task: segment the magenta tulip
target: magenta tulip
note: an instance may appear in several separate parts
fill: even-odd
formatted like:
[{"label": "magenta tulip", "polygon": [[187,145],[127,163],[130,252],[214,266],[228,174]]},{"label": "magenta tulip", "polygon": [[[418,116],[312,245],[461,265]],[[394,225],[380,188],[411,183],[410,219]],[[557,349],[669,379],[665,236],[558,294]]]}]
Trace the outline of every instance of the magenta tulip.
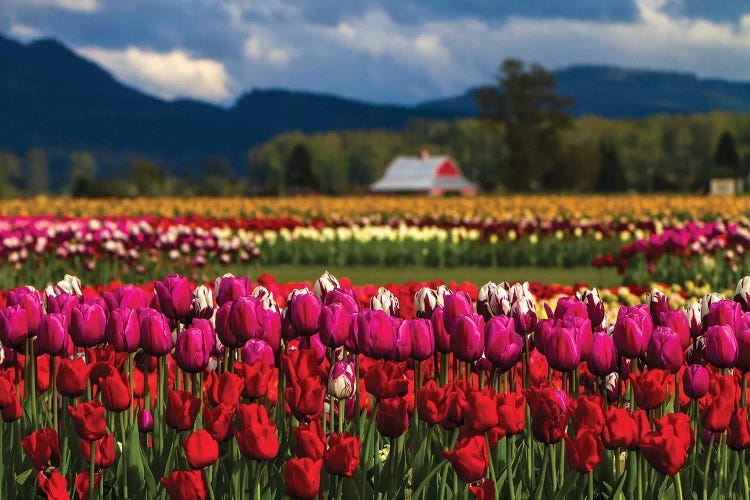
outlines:
[{"label": "magenta tulip", "polygon": [[107,322],[107,316],[105,310],[101,305],[94,303],[84,303],[71,310],[70,323],[70,327],[69,331],[72,340],[75,345],[81,347],[92,347],[103,342],[105,337]]}]

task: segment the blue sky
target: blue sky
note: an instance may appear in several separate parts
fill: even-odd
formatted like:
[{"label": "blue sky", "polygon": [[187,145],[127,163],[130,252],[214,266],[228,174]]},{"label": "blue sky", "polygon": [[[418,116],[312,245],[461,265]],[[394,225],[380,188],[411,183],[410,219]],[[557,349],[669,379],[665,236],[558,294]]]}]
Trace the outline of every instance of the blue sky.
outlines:
[{"label": "blue sky", "polygon": [[556,68],[578,63],[599,63],[694,72],[705,77],[750,80],[750,2],[743,0],[382,0],[2,0],[0,32],[24,41],[52,36],[111,71],[121,81],[165,98],[194,97],[228,105],[249,88],[281,87],[331,93],[372,101],[412,104],[422,100],[464,92],[466,88],[491,81],[502,58],[518,57]]}]

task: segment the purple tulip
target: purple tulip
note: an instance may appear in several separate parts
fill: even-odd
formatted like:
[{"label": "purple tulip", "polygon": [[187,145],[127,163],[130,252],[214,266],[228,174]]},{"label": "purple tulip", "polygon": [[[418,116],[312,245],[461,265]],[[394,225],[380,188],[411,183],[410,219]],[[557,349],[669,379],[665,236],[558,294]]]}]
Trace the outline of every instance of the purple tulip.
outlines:
[{"label": "purple tulip", "polygon": [[540,353],[545,354],[545,348],[547,339],[551,331],[557,328],[559,321],[550,315],[549,319],[539,320],[536,325],[533,338],[535,346]]},{"label": "purple tulip", "polygon": [[727,299],[712,303],[709,307],[709,312],[707,318],[707,327],[719,325],[725,325],[731,327],[733,331],[741,322],[742,312],[741,306],[736,302]]},{"label": "purple tulip", "polygon": [[568,372],[576,368],[581,363],[581,352],[576,337],[576,329],[573,321],[560,321],[554,329],[548,335],[545,347],[545,355],[550,367],[561,372]]},{"label": "purple tulip", "polygon": [[148,433],[152,431],[154,427],[154,421],[152,413],[149,409],[141,409],[138,415],[137,423],[139,431],[143,433]]},{"label": "purple tulip", "polygon": [[59,356],[67,353],[71,343],[70,338],[67,332],[67,320],[64,314],[57,313],[52,313],[42,316],[39,325],[36,340],[36,348],[38,353],[43,354],[48,354],[52,356]]},{"label": "purple tulip", "polygon": [[436,291],[428,287],[423,287],[415,293],[415,298],[414,298],[416,317],[421,318],[430,319],[435,308],[438,307],[438,296]]},{"label": "purple tulip", "polygon": [[395,317],[399,317],[400,313],[399,301],[395,295],[384,287],[380,287],[375,296],[372,297],[370,303],[370,308],[374,310],[382,310],[391,316]]},{"label": "purple tulip", "polygon": [[453,331],[452,328],[456,322],[456,318],[462,315],[469,315],[474,313],[474,308],[471,299],[467,293],[462,291],[459,291],[446,296],[444,300],[445,302],[443,308],[443,319],[445,328],[451,335]]},{"label": "purple tulip", "polygon": [[322,307],[319,322],[319,328],[321,341],[328,347],[335,348],[342,346],[346,343],[351,325],[350,315],[345,306],[339,303],[334,303]]},{"label": "purple tulip", "polygon": [[647,296],[651,317],[655,326],[659,326],[661,315],[671,311],[667,295],[654,287]]},{"label": "purple tulip", "polygon": [[231,304],[231,308],[229,314],[229,325],[235,338],[238,342],[243,343],[252,338],[257,339],[262,337],[262,329],[260,328],[257,316],[258,309],[262,309],[260,301],[256,298],[252,296],[243,296],[234,300]]},{"label": "purple tulip", "polygon": [[207,368],[210,357],[209,347],[206,343],[206,338],[203,332],[197,328],[190,327],[178,333],[174,353],[174,358],[180,368],[184,371],[190,373],[197,373],[202,371]]},{"label": "purple tulip", "polygon": [[103,297],[110,311],[111,310],[121,307],[133,309],[138,309],[146,307],[146,300],[145,295],[139,287],[130,284],[126,284],[115,289],[114,293],[104,292]]},{"label": "purple tulip", "polygon": [[310,336],[317,333],[322,304],[318,296],[306,289],[302,290],[294,290],[290,295],[287,303],[288,307],[287,313],[292,326],[298,335],[306,336]]},{"label": "purple tulip", "polygon": [[107,322],[107,316],[104,307],[98,304],[93,303],[87,304],[85,303],[78,306],[71,311],[69,332],[72,340],[75,345],[81,347],[92,347],[103,342],[105,337]]},{"label": "purple tulip", "polygon": [[236,277],[234,275],[227,273],[221,277],[217,278],[215,284],[216,303],[220,307],[226,303],[231,302],[242,296],[248,295],[250,292],[250,282],[248,276]]},{"label": "purple tulip", "polygon": [[324,303],[327,306],[338,304],[344,307],[347,312],[351,314],[360,311],[358,299],[352,290],[337,288],[326,293]]},{"label": "purple tulip", "polygon": [[693,399],[697,399],[701,398],[707,394],[709,387],[709,372],[705,367],[699,364],[692,364],[687,366],[683,374],[683,388],[686,395]]},{"label": "purple tulip", "polygon": [[46,309],[48,313],[64,314],[64,315],[68,316],[73,308],[78,306],[81,302],[80,297],[76,295],[64,293],[57,295],[46,295]]},{"label": "purple tulip", "polygon": [[327,349],[325,345],[321,342],[319,334],[315,334],[308,337],[301,337],[299,343],[299,348],[309,350],[315,353],[316,357],[316,363],[321,364],[326,360],[327,354]]},{"label": "purple tulip", "polygon": [[660,325],[669,328],[675,332],[680,340],[681,346],[684,351],[690,344],[691,337],[690,334],[690,327],[684,312],[677,310],[671,310],[662,314],[659,320]]},{"label": "purple tulip", "polygon": [[316,280],[313,286],[313,290],[316,295],[323,301],[325,300],[327,293],[331,291],[340,287],[339,281],[331,274],[327,271]]},{"label": "purple tulip", "polygon": [[735,331],[738,345],[738,358],[735,367],[744,373],[746,372],[750,372],[750,313],[743,313],[741,319],[740,324]]},{"label": "purple tulip", "polygon": [[587,362],[588,369],[595,375],[603,377],[617,371],[618,365],[618,356],[612,336],[604,332],[593,332],[593,344],[592,353]]},{"label": "purple tulip", "polygon": [[630,307],[621,307],[618,313],[618,317],[613,332],[613,339],[619,354],[627,358],[632,359],[639,357],[644,354],[650,341],[653,329],[653,325],[648,306],[644,305]]},{"label": "purple tulip", "polygon": [[479,314],[461,314],[455,318],[453,326],[451,330],[450,341],[451,350],[458,359],[465,362],[474,362],[482,356],[484,349],[484,320]]},{"label": "purple tulip", "polygon": [[147,308],[143,308],[138,311],[138,319],[140,326],[140,345],[146,354],[159,357],[168,354],[171,350],[173,346],[172,334],[169,326],[169,322],[165,315],[153,309]]},{"label": "purple tulip", "polygon": [[445,327],[444,308],[439,306],[434,309],[430,318],[432,329],[435,339],[435,350],[442,353],[447,353],[451,352],[450,341],[450,333]]},{"label": "purple tulip", "polygon": [[522,335],[528,334],[534,331],[537,323],[537,316],[533,300],[522,299],[512,303],[511,310],[511,315],[513,318],[516,332]]},{"label": "purple tulip", "polygon": [[393,323],[387,313],[381,310],[366,310],[356,315],[356,326],[358,346],[361,353],[377,359],[385,359],[394,360],[398,355],[396,341],[396,334]]},{"label": "purple tulip", "polygon": [[236,337],[231,326],[230,319],[231,310],[233,303],[231,302],[226,302],[217,310],[215,321],[215,326],[216,332],[222,344],[230,348],[240,348],[245,342]]},{"label": "purple tulip", "polygon": [[702,321],[703,329],[704,333],[708,325],[707,320],[711,305],[725,299],[723,295],[716,293],[711,293],[704,296],[701,300],[701,315]]},{"label": "purple tulip", "polygon": [[250,364],[258,360],[269,366],[273,366],[275,363],[275,356],[272,347],[266,342],[264,340],[250,339],[241,347],[241,358],[243,363]]},{"label": "purple tulip", "polygon": [[561,319],[571,317],[577,317],[585,319],[588,319],[588,310],[585,304],[581,301],[573,297],[560,297],[557,302],[554,313],[554,319]]},{"label": "purple tulip", "polygon": [[506,316],[494,316],[485,324],[485,338],[484,355],[496,368],[502,371],[506,371],[515,365],[519,359],[523,348],[523,338],[515,332],[515,328],[513,319]]},{"label": "purple tulip", "polygon": [[590,319],[573,316],[569,316],[561,320],[561,325],[566,328],[572,329],[577,346],[580,353],[580,361],[587,361],[591,355],[593,350],[593,334]]},{"label": "purple tulip", "polygon": [[353,396],[356,387],[355,364],[352,357],[343,360],[339,360],[334,363],[330,370],[328,380],[328,393],[332,396],[338,399],[346,399]]},{"label": "purple tulip", "polygon": [[710,363],[719,368],[728,368],[733,366],[738,360],[738,343],[733,328],[728,325],[716,325],[708,327],[705,336],[705,349],[706,357]]},{"label": "purple tulip", "polygon": [[280,309],[276,302],[272,292],[262,286],[258,285],[252,291],[250,295],[255,298],[259,300],[261,308],[265,310],[270,310],[279,313]]},{"label": "purple tulip", "polygon": [[134,352],[138,349],[140,342],[140,326],[137,311],[126,308],[118,308],[111,311],[107,320],[106,331],[106,338],[109,343],[113,345],[114,349],[119,352]]},{"label": "purple tulip", "polygon": [[0,310],[0,342],[6,347],[17,348],[23,346],[29,336],[26,310],[19,305],[13,305]]},{"label": "purple tulip", "polygon": [[403,336],[409,338],[410,352],[410,357],[415,360],[420,361],[428,359],[434,352],[435,340],[431,324],[429,320],[417,318],[412,320],[404,320],[400,325],[397,338]]},{"label": "purple tulip", "polygon": [[477,313],[481,315],[487,322],[491,318],[496,315],[491,306],[491,297],[497,293],[498,285],[491,281],[483,285],[478,291],[476,309],[477,307]]},{"label": "purple tulip", "polygon": [[28,332],[32,335],[36,335],[39,322],[43,313],[42,302],[39,292],[31,287],[19,287],[9,291],[6,300],[6,306],[12,306],[17,305],[23,308],[26,312],[26,317]]},{"label": "purple tulip", "polygon": [[194,318],[189,326],[199,329],[203,334],[205,338],[207,347],[211,355],[219,355],[223,353],[223,351],[217,351],[217,347],[220,347],[216,339],[216,333],[210,320],[199,318]]},{"label": "purple tulip", "polygon": [[[649,367],[668,370],[672,373],[678,372],[683,364],[684,358],[682,344],[681,340],[678,334],[670,328],[663,326],[654,329],[651,339],[647,348],[646,356]],[[664,312],[661,317],[665,317]]]},{"label": "purple tulip", "polygon": [[281,344],[281,337],[282,321],[280,312],[276,310],[266,309],[260,306],[256,311],[260,338],[268,342],[276,353],[280,348]]},{"label": "purple tulip", "polygon": [[178,274],[171,274],[164,277],[163,281],[158,281],[154,283],[155,297],[158,304],[158,309],[168,318],[172,320],[185,320],[189,317],[192,302],[193,294],[189,281],[184,277]]}]

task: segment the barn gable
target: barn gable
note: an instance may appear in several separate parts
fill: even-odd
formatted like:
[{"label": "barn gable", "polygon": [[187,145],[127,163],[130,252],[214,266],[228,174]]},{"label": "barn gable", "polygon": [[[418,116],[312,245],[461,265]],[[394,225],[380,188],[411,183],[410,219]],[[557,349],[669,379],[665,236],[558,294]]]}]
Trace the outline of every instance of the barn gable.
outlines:
[{"label": "barn gable", "polygon": [[442,194],[446,192],[458,192],[466,194],[475,194],[476,186],[463,177],[455,160],[448,155],[430,156],[424,153],[415,157],[399,156],[390,163],[381,179],[375,183],[370,188],[372,192],[386,193],[409,192],[432,194]]}]

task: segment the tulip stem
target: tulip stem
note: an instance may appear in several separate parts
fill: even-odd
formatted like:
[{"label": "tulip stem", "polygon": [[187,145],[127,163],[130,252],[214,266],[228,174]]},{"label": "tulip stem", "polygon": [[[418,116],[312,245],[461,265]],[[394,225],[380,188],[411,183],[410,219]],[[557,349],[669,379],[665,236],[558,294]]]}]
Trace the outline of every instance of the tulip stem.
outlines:
[{"label": "tulip stem", "polygon": [[708,473],[710,468],[710,464],[713,450],[715,438],[715,434],[711,433],[710,441],[706,455],[706,459],[704,468],[703,481],[703,485],[702,496],[703,500],[708,500]]},{"label": "tulip stem", "polygon": [[587,479],[588,492],[587,499],[590,500],[594,500],[594,481],[593,474],[594,473],[590,472],[587,475],[586,473]]},{"label": "tulip stem", "polygon": [[681,481],[680,472],[678,471],[674,476],[674,484],[676,495],[676,499],[679,500],[683,500],[683,494]]},{"label": "tulip stem", "polygon": [[742,376],[741,399],[741,406],[744,407],[747,405],[747,392],[748,374],[747,372],[743,372]]},{"label": "tulip stem", "polygon": [[57,394],[56,371],[56,356],[52,355],[50,357],[50,376],[52,389],[51,394],[51,402],[53,417],[53,427],[57,433],[61,432],[58,426],[58,413]]},{"label": "tulip stem", "polygon": [[537,500],[541,500],[543,496],[544,484],[546,480],[547,468],[550,460],[549,459],[550,455],[546,450],[552,445],[545,445],[543,455],[544,456],[541,469],[540,480],[537,484],[535,491],[535,497]]},{"label": "tulip stem", "polygon": [[94,441],[90,441],[90,457],[89,472],[90,476],[89,495],[89,499],[92,500],[94,499],[95,483],[95,458],[96,446]]},{"label": "tulip stem", "polygon": [[512,436],[506,436],[505,440],[506,462],[507,474],[509,489],[509,497],[511,500],[515,500],[514,476],[513,472],[512,441]]},{"label": "tulip stem", "polygon": [[740,453],[740,461],[742,481],[743,492],[743,496],[744,500],[750,500],[750,486],[748,482],[748,476],[747,465],[745,459],[745,448]]}]

